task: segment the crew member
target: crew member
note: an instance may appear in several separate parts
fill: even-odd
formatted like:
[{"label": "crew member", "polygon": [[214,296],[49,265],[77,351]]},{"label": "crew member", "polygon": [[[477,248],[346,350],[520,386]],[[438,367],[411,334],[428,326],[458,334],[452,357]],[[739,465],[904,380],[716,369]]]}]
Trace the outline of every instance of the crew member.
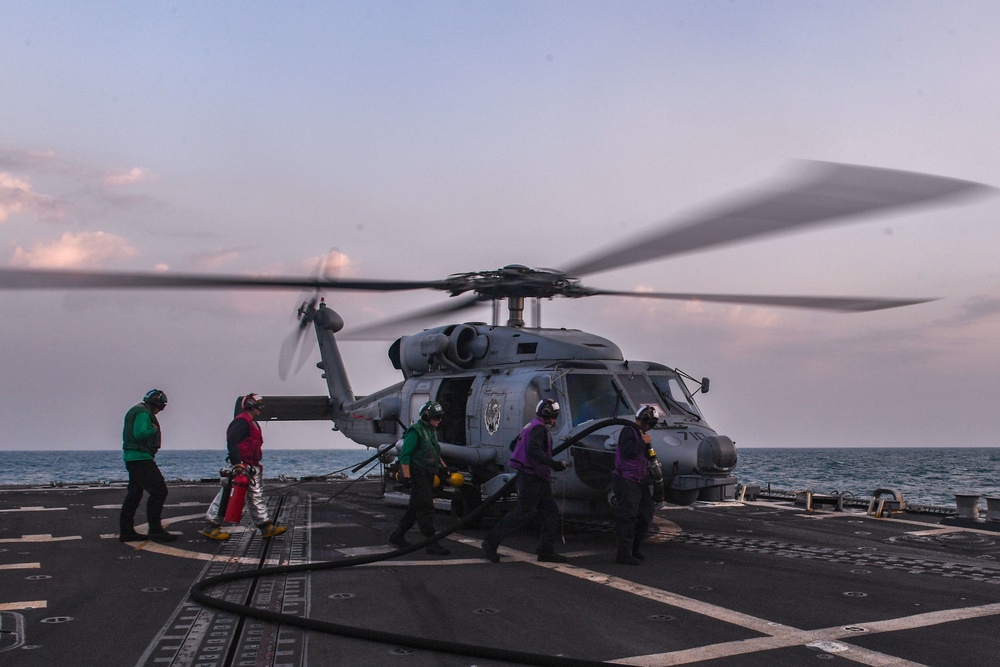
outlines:
[{"label": "crew member", "polygon": [[[392,545],[402,548],[410,544],[405,537],[406,532],[416,523],[426,539],[436,534],[433,523],[434,508],[433,503],[434,476],[447,468],[442,458],[436,431],[444,415],[443,406],[435,401],[427,401],[419,411],[419,419],[412,424],[405,433],[399,458],[405,483],[410,484],[410,497],[408,507],[398,526],[388,539]],[[449,555],[451,551],[437,542],[431,542],[425,550],[432,555]]]},{"label": "crew member", "polygon": [[126,496],[120,511],[120,541],[124,542],[145,540],[147,537],[137,532],[134,527],[135,514],[145,491],[148,495],[146,510],[148,529],[148,539],[161,542],[170,542],[176,540],[177,536],[165,530],[161,522],[162,511],[168,492],[164,478],[155,461],[155,456],[161,445],[161,431],[156,415],[164,409],[167,403],[167,398],[164,392],[158,389],[152,389],[145,394],[141,403],[130,408],[124,417],[123,436],[123,458],[129,477]]},{"label": "crew member", "polygon": [[566,470],[565,462],[552,459],[552,439],[549,430],[554,426],[559,414],[560,406],[555,400],[543,399],[536,405],[535,418],[524,427],[515,443],[510,465],[516,469],[517,506],[505,515],[501,520],[486,536],[481,546],[486,559],[498,563],[500,559],[497,549],[504,539],[527,522],[537,511],[541,524],[540,541],[536,552],[539,561],[560,563],[568,561],[566,557],[555,552],[554,547],[558,515],[558,508],[552,495],[551,482],[551,472]]},{"label": "crew member", "polygon": [[[227,427],[227,436],[228,461],[232,467],[232,477],[245,474],[249,481],[246,502],[252,519],[264,538],[270,538],[283,534],[287,529],[283,526],[276,526],[269,518],[264,492],[263,466],[261,461],[263,440],[261,429],[257,421],[264,408],[264,401],[259,395],[251,393],[243,397],[240,402],[241,411]],[[210,505],[206,514],[207,525],[200,533],[207,538],[217,540],[227,540],[231,535],[221,529],[223,518],[221,506],[226,489],[221,489]]]},{"label": "crew member", "polygon": [[634,426],[626,426],[620,431],[615,456],[615,467],[612,477],[612,490],[615,500],[613,511],[616,518],[617,545],[616,564],[638,565],[644,558],[640,548],[652,521],[654,508],[649,486],[651,470],[655,463],[655,470],[659,472],[659,465],[650,446],[651,440],[648,432],[657,424],[658,415],[655,407],[648,405],[637,410]]}]

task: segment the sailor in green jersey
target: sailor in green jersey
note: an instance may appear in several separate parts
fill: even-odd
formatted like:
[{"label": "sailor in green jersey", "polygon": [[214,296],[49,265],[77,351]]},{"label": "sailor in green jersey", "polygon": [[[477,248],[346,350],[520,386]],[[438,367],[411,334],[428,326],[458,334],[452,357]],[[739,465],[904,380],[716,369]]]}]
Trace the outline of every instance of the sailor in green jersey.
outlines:
[{"label": "sailor in green jersey", "polygon": [[[443,406],[433,401],[428,401],[419,411],[420,418],[407,429],[399,458],[404,479],[410,483],[411,493],[408,508],[395,531],[389,537],[389,543],[402,548],[409,545],[404,534],[416,523],[426,539],[435,534],[433,519],[434,510],[433,501],[434,479],[436,473],[446,467],[442,459],[436,431],[444,414]],[[448,555],[451,551],[435,541],[427,546],[427,553],[434,555]]]},{"label": "sailor in green jersey", "polygon": [[[156,388],[146,393],[141,403],[131,408],[126,414],[123,429],[123,459],[129,475],[127,493],[120,512],[120,541],[124,542],[148,539],[163,542],[176,541],[177,536],[165,530],[161,522],[162,511],[168,492],[165,481],[155,461],[155,456],[161,445],[161,431],[156,415],[165,408],[167,401],[166,393]],[[146,510],[148,526],[148,537],[137,532],[134,527],[135,514],[141,501],[144,491],[149,494]]]}]

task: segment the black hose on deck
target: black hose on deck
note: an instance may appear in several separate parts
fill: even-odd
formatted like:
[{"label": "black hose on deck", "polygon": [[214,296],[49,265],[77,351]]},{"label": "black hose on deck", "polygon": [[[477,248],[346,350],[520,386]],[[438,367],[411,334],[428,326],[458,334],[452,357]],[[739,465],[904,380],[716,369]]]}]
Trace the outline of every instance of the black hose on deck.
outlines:
[{"label": "black hose on deck", "polygon": [[[515,479],[511,478],[496,492],[483,501],[481,505],[455,525],[439,532],[421,542],[387,553],[347,558],[341,560],[241,570],[205,578],[195,583],[190,590],[190,597],[195,601],[207,606],[266,621],[337,635],[427,650],[524,664],[563,667],[595,667],[606,662],[534,653],[420,637],[358,627],[265,610],[212,597],[204,591],[210,587],[246,578],[257,578],[263,576],[338,569],[388,560],[414,552],[449,535],[472,521],[478,520],[487,509],[512,489]],[[584,429],[553,449],[553,454],[558,454],[593,432],[610,426],[635,424],[630,420],[616,418],[598,422]]]}]

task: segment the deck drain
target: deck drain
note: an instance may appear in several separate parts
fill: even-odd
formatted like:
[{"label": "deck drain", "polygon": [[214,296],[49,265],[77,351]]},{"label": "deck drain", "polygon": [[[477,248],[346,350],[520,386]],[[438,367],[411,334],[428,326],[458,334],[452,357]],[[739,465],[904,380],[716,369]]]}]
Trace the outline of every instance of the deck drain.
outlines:
[{"label": "deck drain", "polygon": [[675,620],[675,617],[670,615],[657,614],[649,616],[649,619],[655,621],[666,622]]},{"label": "deck drain", "polygon": [[846,632],[855,633],[865,633],[869,631],[865,628],[860,626],[847,626],[843,628]]},{"label": "deck drain", "polygon": [[712,589],[713,588],[707,586],[692,586],[689,590],[702,592],[711,591]]},{"label": "deck drain", "polygon": [[856,570],[851,570],[851,573],[864,575],[871,574],[871,570],[863,569],[854,569]]},{"label": "deck drain", "polygon": [[72,621],[74,617],[62,616],[56,616],[43,619],[40,621],[41,623],[54,624],[62,623]]},{"label": "deck drain", "polygon": [[867,597],[867,593],[854,591],[850,591],[843,593],[844,596],[851,597],[859,597],[857,598]]},{"label": "deck drain", "polygon": [[141,555],[135,554],[127,554],[119,557],[119,559],[123,560],[132,559],[136,559],[141,558]]},{"label": "deck drain", "polygon": [[166,587],[148,587],[150,588],[141,589],[141,592],[151,593],[155,593],[164,592],[168,590]]},{"label": "deck drain", "polygon": [[31,575],[24,578],[27,580],[35,581],[51,579],[52,577],[49,575]]},{"label": "deck drain", "polygon": [[861,536],[867,536],[873,534],[869,531],[855,531],[855,534]]},{"label": "deck drain", "polygon": [[328,596],[329,599],[338,600],[344,600],[354,598],[356,594],[348,593],[335,593]]},{"label": "deck drain", "polygon": [[481,608],[474,611],[475,614],[484,615],[488,615],[497,614],[501,611],[499,609],[489,608]]},{"label": "deck drain", "polygon": [[415,650],[407,648],[400,647],[396,648],[390,650],[389,653],[393,655],[410,655],[415,653]]}]

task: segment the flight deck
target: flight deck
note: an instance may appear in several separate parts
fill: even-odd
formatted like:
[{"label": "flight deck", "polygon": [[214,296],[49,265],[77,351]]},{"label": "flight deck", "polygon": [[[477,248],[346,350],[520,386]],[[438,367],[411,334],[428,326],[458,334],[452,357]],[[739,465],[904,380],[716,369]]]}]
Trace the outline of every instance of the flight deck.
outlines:
[{"label": "flight deck", "polygon": [[[643,564],[615,565],[611,522],[566,520],[556,548],[570,557],[567,564],[537,562],[533,529],[522,529],[501,546],[498,565],[484,560],[479,546],[489,522],[476,529],[461,528],[442,541],[453,553],[443,559],[418,551],[396,556],[386,540],[404,509],[383,503],[378,480],[356,482],[268,483],[270,504],[286,534],[266,541],[248,523],[236,528],[228,542],[213,542],[198,535],[206,508],[219,487],[208,483],[172,483],[164,514],[167,529],[181,536],[175,543],[118,542],[116,526],[124,487],[92,485],[0,489],[0,662],[6,667],[85,665],[140,667],[471,666],[525,664],[496,656],[517,652],[534,664],[582,664],[753,666],[795,665],[948,666],[991,664],[1000,653],[1000,532],[943,524],[940,518],[905,514],[873,519],[860,509],[822,507],[809,511],[791,501],[717,502],[659,508]],[[236,579],[205,589],[214,598],[343,630],[337,633],[256,618],[192,601],[191,587],[207,577],[288,565],[295,571]],[[315,567],[350,559],[374,562],[342,568]],[[455,524],[448,512],[437,513],[438,530]],[[461,646],[477,647],[474,655],[462,654]]]}]

